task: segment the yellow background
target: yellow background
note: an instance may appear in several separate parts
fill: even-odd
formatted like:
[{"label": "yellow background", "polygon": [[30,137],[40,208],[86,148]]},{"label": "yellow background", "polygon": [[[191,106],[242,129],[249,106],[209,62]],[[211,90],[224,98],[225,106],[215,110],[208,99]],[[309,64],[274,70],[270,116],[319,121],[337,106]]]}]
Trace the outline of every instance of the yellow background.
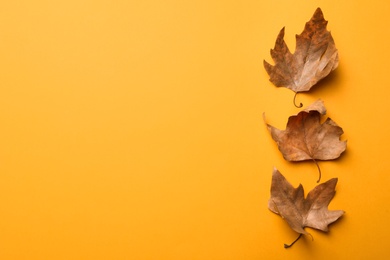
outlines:
[{"label": "yellow background", "polygon": [[[0,259],[383,259],[389,255],[389,227],[390,123],[389,119],[390,1],[311,1],[211,0],[182,1],[68,0],[2,1],[0,8]],[[316,185],[317,169],[313,163],[291,163],[284,161],[262,120],[262,112],[266,113],[269,123],[284,129],[288,117],[300,111],[292,105],[293,91],[272,86],[262,65],[263,59],[271,61],[269,53],[281,28],[286,25],[286,40],[292,51],[295,45],[295,34],[300,33],[318,6],[322,8],[340,55],[339,69],[310,93],[299,94],[297,100],[307,105],[318,98],[323,98],[330,117],[343,127],[348,144],[347,151],[338,161],[320,162],[324,181],[338,176],[337,193],[329,209],[343,209],[347,214],[331,227],[328,234],[307,228],[315,240],[305,237],[287,251],[283,246],[297,236],[282,219],[267,209],[272,170],[275,165],[295,187],[302,182],[306,193]]]}]

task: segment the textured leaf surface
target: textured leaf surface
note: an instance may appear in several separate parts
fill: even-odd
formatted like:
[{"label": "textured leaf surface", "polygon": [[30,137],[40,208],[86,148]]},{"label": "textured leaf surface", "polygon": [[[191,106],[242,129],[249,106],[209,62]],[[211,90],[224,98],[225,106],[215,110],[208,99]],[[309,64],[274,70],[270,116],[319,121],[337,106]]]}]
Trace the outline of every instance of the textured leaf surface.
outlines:
[{"label": "textured leaf surface", "polygon": [[296,36],[296,50],[292,55],[284,40],[284,27],[280,32],[277,38],[274,49],[271,50],[271,56],[275,63],[274,67],[264,60],[264,66],[270,77],[270,81],[277,87],[285,87],[297,92],[309,91],[313,85],[328,75],[332,71],[337,68],[339,60],[337,50],[331,33],[326,29],[327,23],[320,8],[318,8],[309,22],[307,22],[302,33]]},{"label": "textured leaf surface", "polygon": [[336,178],[331,179],[324,183],[318,185],[313,190],[309,192],[306,198],[304,198],[304,190],[301,184],[296,188],[291,185],[279,171],[275,168],[272,176],[271,193],[271,197],[268,204],[268,209],[284,218],[292,229],[298,233],[303,234],[309,234],[304,229],[305,227],[309,227],[326,232],[328,231],[328,225],[334,222],[344,214],[344,211],[340,210],[328,210],[328,206],[335,194],[335,189],[338,179]]},{"label": "textured leaf surface", "polygon": [[325,114],[326,110],[321,100],[318,100],[305,109],[297,114],[299,115],[290,116],[285,130],[281,130],[267,124],[267,127],[270,132],[272,137],[276,142],[284,158],[289,161],[320,160],[330,160],[338,158],[346,148],[346,141],[341,141],[340,137],[343,133],[342,128],[337,125],[334,121],[329,118],[327,118],[325,122],[321,123],[321,116]]}]

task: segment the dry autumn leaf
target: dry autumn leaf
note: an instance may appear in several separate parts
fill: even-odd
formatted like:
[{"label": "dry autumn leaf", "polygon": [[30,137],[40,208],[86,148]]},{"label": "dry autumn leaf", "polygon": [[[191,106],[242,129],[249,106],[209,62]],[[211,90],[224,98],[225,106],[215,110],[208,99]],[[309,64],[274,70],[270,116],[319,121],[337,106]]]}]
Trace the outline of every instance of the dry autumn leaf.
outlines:
[{"label": "dry autumn leaf", "polygon": [[321,123],[321,116],[326,114],[326,110],[321,100],[318,100],[305,109],[297,114],[299,115],[290,116],[285,130],[278,129],[266,123],[272,137],[277,144],[279,149],[287,161],[300,161],[311,160],[315,162],[319,171],[319,183],[321,176],[321,172],[316,160],[332,160],[338,158],[346,148],[346,141],[341,141],[340,137],[343,133],[342,128],[337,125],[334,121],[329,118],[327,118],[325,122]]},{"label": "dry autumn leaf", "polygon": [[326,232],[328,231],[328,225],[334,222],[344,214],[344,211],[340,210],[328,210],[328,206],[335,194],[335,189],[338,179],[336,178],[331,179],[326,182],[319,185],[309,192],[306,198],[304,198],[304,190],[301,184],[295,189],[276,168],[274,168],[272,177],[271,192],[271,198],[269,199],[268,208],[273,212],[279,215],[286,220],[290,227],[295,231],[301,235],[290,245],[285,245],[286,248],[292,246],[302,235],[309,234],[304,228],[309,227]]},{"label": "dry autumn leaf", "polygon": [[[271,49],[271,56],[275,63],[274,67],[264,60],[264,66],[270,77],[270,81],[277,87],[285,87],[290,89],[296,93],[310,90],[312,86],[325,77],[332,71],[337,68],[339,60],[337,50],[331,33],[326,29],[327,23],[320,8],[318,8],[309,22],[307,22],[303,31],[300,35],[296,35],[296,48],[294,54],[290,52],[284,40],[284,27],[280,32],[277,38],[274,49]],[[295,103],[295,95],[294,97],[294,105]]]}]

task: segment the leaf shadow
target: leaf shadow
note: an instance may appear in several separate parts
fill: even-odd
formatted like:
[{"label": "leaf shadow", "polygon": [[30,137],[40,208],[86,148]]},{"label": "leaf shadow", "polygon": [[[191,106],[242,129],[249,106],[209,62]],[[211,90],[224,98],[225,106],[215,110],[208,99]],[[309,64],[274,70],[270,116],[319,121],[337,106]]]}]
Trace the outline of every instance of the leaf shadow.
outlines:
[{"label": "leaf shadow", "polygon": [[[325,94],[329,92],[330,93],[336,93],[335,91],[342,86],[344,72],[343,74],[343,68],[340,66],[335,70],[331,72],[328,76],[322,79],[316,84],[312,87],[310,91],[312,95],[323,97],[321,96],[326,96]],[[332,91],[329,90],[332,89]]]},{"label": "leaf shadow", "polygon": [[345,215],[347,214],[344,211],[344,213],[338,220],[334,222],[329,224],[329,230],[328,232],[324,232],[327,236],[331,236],[332,234],[332,228],[337,227],[335,226],[341,225],[346,221],[345,219],[349,217]]},{"label": "leaf shadow", "polygon": [[347,143],[347,147],[343,153],[341,153],[340,157],[336,159],[332,160],[333,161],[339,163],[345,162],[345,160],[349,160],[349,158],[351,154],[349,150],[348,149],[348,141]]}]

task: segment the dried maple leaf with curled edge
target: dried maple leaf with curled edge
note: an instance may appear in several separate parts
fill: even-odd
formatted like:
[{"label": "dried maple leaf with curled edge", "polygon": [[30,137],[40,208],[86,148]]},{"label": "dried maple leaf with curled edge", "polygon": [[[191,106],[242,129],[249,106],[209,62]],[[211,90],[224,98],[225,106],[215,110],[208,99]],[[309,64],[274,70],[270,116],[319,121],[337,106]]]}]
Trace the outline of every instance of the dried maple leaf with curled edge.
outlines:
[{"label": "dried maple leaf with curled edge", "polygon": [[301,184],[295,189],[276,168],[274,168],[272,177],[271,192],[271,197],[268,203],[268,208],[273,212],[279,215],[286,220],[290,227],[295,231],[301,235],[290,245],[285,244],[285,248],[292,246],[301,236],[303,234],[310,234],[304,230],[305,227],[309,227],[326,232],[328,231],[328,225],[334,222],[344,214],[344,211],[340,210],[328,210],[328,206],[335,194],[335,189],[338,179],[336,178],[331,179],[326,182],[319,185],[309,192],[306,198],[304,198],[304,190]]},{"label": "dried maple leaf with curled edge", "polygon": [[337,50],[331,33],[326,29],[327,23],[320,8],[318,8],[309,22],[307,22],[303,31],[300,35],[296,35],[296,48],[294,54],[290,52],[284,40],[284,27],[280,32],[277,38],[274,49],[271,49],[271,56],[275,63],[274,67],[264,60],[264,66],[270,77],[270,81],[277,87],[285,87],[290,89],[295,92],[294,103],[295,105],[295,96],[299,92],[309,91],[313,85],[328,75],[332,71],[337,68],[339,60]]},{"label": "dried maple leaf with curled edge", "polygon": [[287,161],[300,161],[311,160],[315,162],[319,171],[319,178],[317,182],[319,182],[321,177],[321,172],[317,160],[330,160],[338,158],[346,148],[346,141],[341,141],[340,137],[343,133],[342,128],[337,125],[334,121],[329,118],[327,118],[325,122],[321,123],[321,116],[327,114],[322,100],[318,100],[304,110],[298,113],[298,115],[290,116],[285,130],[280,130],[266,123],[272,137],[277,144],[279,149]]}]

